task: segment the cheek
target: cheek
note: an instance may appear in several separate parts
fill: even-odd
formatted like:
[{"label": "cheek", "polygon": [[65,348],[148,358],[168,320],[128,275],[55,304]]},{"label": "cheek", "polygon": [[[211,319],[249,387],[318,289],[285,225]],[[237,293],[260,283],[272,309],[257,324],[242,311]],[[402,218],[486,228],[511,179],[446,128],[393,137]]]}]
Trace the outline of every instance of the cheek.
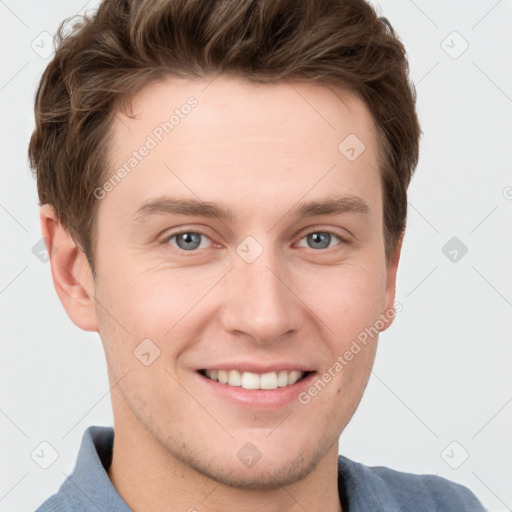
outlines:
[{"label": "cheek", "polygon": [[[361,331],[374,325],[381,311],[384,298],[385,284],[385,277],[383,273],[378,271],[379,265],[375,264],[372,268],[365,265],[347,265],[334,270],[326,271],[324,276],[317,274],[303,290],[303,294],[308,297],[306,302],[326,326],[331,336],[336,339],[340,349],[358,335]],[[306,289],[311,290],[307,296]]]},{"label": "cheek", "polygon": [[[185,348],[185,344],[201,338],[201,333],[221,309],[231,307],[229,302],[223,303],[223,297],[240,296],[223,290],[227,282],[236,287],[236,281],[221,279],[231,266],[216,264],[169,268],[160,264],[138,266],[136,257],[122,258],[113,251],[103,257],[102,273],[98,275],[97,297],[103,311],[101,325],[102,333],[108,340],[107,330],[113,331],[111,337],[118,347],[122,337],[125,341],[125,348],[133,350],[144,338],[152,339],[163,350],[177,354]],[[346,348],[364,329],[373,326],[381,310],[385,281],[380,262],[368,257],[359,259],[356,263],[346,262],[336,265],[315,265],[309,262],[285,268],[283,278],[293,294],[283,294],[283,300],[291,301],[286,307],[299,309],[299,315],[306,319],[306,331],[323,337],[330,349],[330,357],[344,352]]]},{"label": "cheek", "polygon": [[203,301],[225,271],[218,268],[197,267],[181,268],[146,268],[142,270],[133,265],[119,265],[98,277],[97,296],[98,302],[102,305],[99,312],[100,333],[118,347],[125,349],[128,356],[143,339],[152,339],[162,351],[178,353],[188,340],[199,338],[195,330],[200,330],[203,321],[207,321],[208,315],[199,315]]}]

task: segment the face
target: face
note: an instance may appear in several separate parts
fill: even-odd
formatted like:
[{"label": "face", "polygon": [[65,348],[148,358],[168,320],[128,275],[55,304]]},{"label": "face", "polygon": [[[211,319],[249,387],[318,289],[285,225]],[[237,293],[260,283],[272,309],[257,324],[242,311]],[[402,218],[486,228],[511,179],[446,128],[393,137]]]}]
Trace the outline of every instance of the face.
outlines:
[{"label": "face", "polygon": [[95,315],[109,366],[116,429],[134,431],[179,463],[228,486],[268,488],[298,481],[329,454],[337,453],[338,438],[358,406],[372,368],[378,334],[363,341],[365,329],[386,329],[392,317],[396,263],[385,263],[381,188],[377,136],[371,115],[363,103],[350,94],[304,83],[260,85],[220,76],[211,83],[173,78],[147,87],[134,98],[132,117],[119,113],[112,128],[110,181],[95,192],[99,200],[96,251]]}]

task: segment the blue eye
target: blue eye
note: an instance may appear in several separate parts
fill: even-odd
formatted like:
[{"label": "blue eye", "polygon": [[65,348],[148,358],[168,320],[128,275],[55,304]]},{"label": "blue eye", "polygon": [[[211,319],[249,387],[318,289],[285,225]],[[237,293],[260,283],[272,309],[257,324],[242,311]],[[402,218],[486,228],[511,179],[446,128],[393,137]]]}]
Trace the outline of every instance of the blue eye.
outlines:
[{"label": "blue eye", "polygon": [[[210,240],[208,236],[201,232],[187,231],[183,231],[169,235],[164,241],[165,244],[169,244],[180,250],[187,252],[193,252],[198,249],[203,249],[207,247],[201,242],[205,239]],[[331,242],[335,239],[342,243],[350,243],[331,231],[312,231],[300,239],[305,240],[309,248],[316,249],[326,249],[332,247]],[[171,243],[172,240],[176,240],[175,243]]]},{"label": "blue eye", "polygon": [[308,244],[309,243],[313,244],[311,248],[322,249],[329,248],[333,236],[341,242],[343,242],[340,236],[339,236],[334,233],[326,231],[315,231],[308,234],[300,240],[306,239]]},{"label": "blue eye", "polygon": [[178,249],[189,252],[199,248],[201,248],[201,237],[208,238],[207,236],[199,232],[186,231],[182,232],[176,233],[167,238],[165,242],[169,242],[175,238]]}]

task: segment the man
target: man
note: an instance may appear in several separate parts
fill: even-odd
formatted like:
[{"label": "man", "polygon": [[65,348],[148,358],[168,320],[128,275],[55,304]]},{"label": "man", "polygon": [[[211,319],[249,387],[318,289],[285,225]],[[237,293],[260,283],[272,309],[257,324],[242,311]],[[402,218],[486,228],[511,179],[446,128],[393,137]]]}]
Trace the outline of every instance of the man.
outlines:
[{"label": "man", "polygon": [[418,159],[419,128],[404,50],[388,22],[379,18],[367,3],[360,1],[212,1],[174,0],[126,2],[105,0],[94,15],[60,38],[56,55],[44,73],[36,100],[36,127],[28,152],[37,175],[43,236],[47,238],[54,283],[67,314],[79,328],[100,333],[108,365],[115,428],[90,427],[85,431],[74,474],[38,510],[216,511],[222,509],[273,511],[484,510],[467,488],[436,476],[405,474],[384,467],[370,468],[338,455],[338,440],[361,400],[375,358],[378,336],[395,318],[395,282],[406,218],[407,188]]}]

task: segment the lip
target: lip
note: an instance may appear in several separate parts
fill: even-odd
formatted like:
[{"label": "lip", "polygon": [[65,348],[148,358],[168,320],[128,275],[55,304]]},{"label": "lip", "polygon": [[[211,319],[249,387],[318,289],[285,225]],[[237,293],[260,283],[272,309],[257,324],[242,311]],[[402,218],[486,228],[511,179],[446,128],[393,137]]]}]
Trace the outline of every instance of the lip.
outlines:
[{"label": "lip", "polygon": [[[253,410],[270,411],[285,407],[294,402],[298,402],[297,396],[309,387],[317,372],[306,370],[301,370],[309,373],[299,381],[291,385],[270,390],[247,390],[241,387],[230,386],[208,378],[197,371],[195,373],[200,380],[206,393],[210,393],[215,395],[215,399],[219,399],[227,402],[239,408]],[[242,367],[247,371],[255,371],[255,373],[263,373],[275,371],[274,366],[256,370],[249,370],[247,366]],[[212,366],[211,369],[237,369],[236,365],[234,366],[216,367]],[[283,370],[288,368],[280,366],[278,369]],[[289,369],[301,369],[296,366]]]},{"label": "lip", "polygon": [[292,363],[288,362],[278,363],[274,362],[268,365],[263,365],[248,361],[249,362],[220,363],[217,365],[211,364],[207,367],[197,369],[197,371],[210,370],[236,370],[241,373],[246,371],[261,374],[273,372],[298,370],[305,373],[314,371],[312,368],[299,363]]}]

